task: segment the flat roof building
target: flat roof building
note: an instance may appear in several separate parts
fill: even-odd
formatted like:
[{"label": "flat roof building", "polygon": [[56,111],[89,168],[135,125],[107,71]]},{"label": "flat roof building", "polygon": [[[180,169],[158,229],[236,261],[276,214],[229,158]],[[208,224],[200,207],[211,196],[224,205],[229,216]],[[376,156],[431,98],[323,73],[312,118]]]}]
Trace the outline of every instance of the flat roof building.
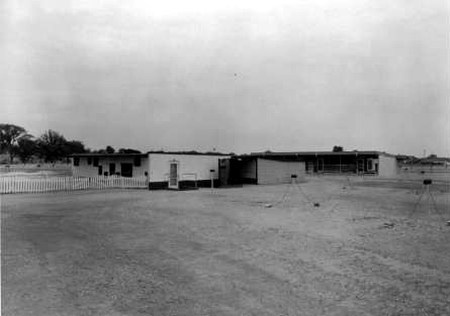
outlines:
[{"label": "flat roof building", "polygon": [[373,175],[386,177],[395,176],[397,173],[397,161],[395,156],[384,152],[376,151],[344,151],[340,152],[324,151],[306,151],[302,152],[260,152],[250,154],[251,157],[255,157],[288,161],[301,161],[305,163],[305,170],[306,174],[345,174],[368,175]]},{"label": "flat roof building", "polygon": [[74,176],[79,177],[113,176],[132,177],[146,177],[148,181],[150,189],[168,188],[173,189],[182,189],[185,185],[195,183],[196,186],[209,186],[212,179],[216,186],[219,184],[219,159],[230,156],[225,154],[186,152],[148,152],[140,154],[134,153],[130,154],[120,153],[109,154],[89,153],[71,155],[72,161],[72,172]]}]

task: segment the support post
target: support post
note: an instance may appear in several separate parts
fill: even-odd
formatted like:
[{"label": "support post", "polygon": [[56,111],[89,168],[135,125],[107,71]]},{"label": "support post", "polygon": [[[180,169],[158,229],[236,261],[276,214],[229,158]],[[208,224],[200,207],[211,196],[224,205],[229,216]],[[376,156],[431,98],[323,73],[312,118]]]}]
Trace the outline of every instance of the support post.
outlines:
[{"label": "support post", "polygon": [[214,174],[215,170],[214,169],[210,169],[210,173],[211,187],[211,192],[213,192],[214,186]]}]

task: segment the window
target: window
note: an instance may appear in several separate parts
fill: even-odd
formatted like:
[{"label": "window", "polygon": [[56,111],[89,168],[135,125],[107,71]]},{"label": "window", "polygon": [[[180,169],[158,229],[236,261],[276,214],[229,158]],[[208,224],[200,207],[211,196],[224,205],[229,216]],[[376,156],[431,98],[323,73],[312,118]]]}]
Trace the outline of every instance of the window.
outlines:
[{"label": "window", "polygon": [[124,177],[132,177],[133,175],[133,165],[130,163],[121,163],[121,175]]},{"label": "window", "polygon": [[94,157],[93,162],[93,166],[96,167],[99,165],[99,158],[98,157]]},{"label": "window", "polygon": [[367,171],[371,172],[375,172],[379,171],[377,169],[377,160],[370,158],[368,159],[367,160]]},{"label": "window", "polygon": [[92,157],[88,157],[87,160],[87,164],[90,165],[92,164]]},{"label": "window", "polygon": [[75,166],[79,166],[80,160],[80,158],[78,157],[74,157],[73,160],[73,165]]},{"label": "window", "polygon": [[368,171],[372,171],[373,169],[372,159],[368,159],[367,162],[367,169]]},{"label": "window", "polygon": [[140,156],[136,156],[135,158],[134,156],[134,166],[137,167],[141,166],[141,158]]}]

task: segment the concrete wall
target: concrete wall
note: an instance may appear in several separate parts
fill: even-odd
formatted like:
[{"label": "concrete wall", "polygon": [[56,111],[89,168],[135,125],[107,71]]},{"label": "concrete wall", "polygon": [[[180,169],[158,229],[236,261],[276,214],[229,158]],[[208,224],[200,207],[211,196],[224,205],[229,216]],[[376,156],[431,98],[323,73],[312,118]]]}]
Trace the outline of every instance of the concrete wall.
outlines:
[{"label": "concrete wall", "polygon": [[[116,163],[116,174],[117,172],[121,173],[121,163],[129,163],[133,164],[133,168],[133,177],[137,177],[144,176],[144,174],[148,169],[148,158],[144,157],[141,157],[141,166],[138,167],[134,166],[134,157],[99,157],[99,165],[103,166],[103,172],[109,172],[109,163]],[[79,166],[74,166],[72,157],[72,168],[73,176],[78,177],[94,177],[98,176],[98,167],[93,165],[94,158],[92,156],[92,164],[88,165],[88,157],[80,157]]]},{"label": "concrete wall", "polygon": [[298,178],[302,178],[305,173],[305,163],[303,162],[277,161],[258,158],[257,165],[258,168],[257,173],[258,179],[257,184],[269,184],[288,183],[292,182],[291,175],[296,174]]},{"label": "concrete wall", "polygon": [[397,161],[395,157],[385,156],[380,154],[379,159],[379,168],[378,175],[381,177],[393,177],[397,176],[398,172],[398,170]]},{"label": "concrete wall", "polygon": [[197,180],[210,180],[210,169],[214,169],[214,180],[219,178],[219,158],[226,158],[223,156],[201,155],[162,154],[150,153],[149,156],[149,170],[150,182],[164,182],[168,180],[170,161],[176,160],[179,164],[179,181],[194,179],[190,176],[185,174],[196,173],[197,175]]}]

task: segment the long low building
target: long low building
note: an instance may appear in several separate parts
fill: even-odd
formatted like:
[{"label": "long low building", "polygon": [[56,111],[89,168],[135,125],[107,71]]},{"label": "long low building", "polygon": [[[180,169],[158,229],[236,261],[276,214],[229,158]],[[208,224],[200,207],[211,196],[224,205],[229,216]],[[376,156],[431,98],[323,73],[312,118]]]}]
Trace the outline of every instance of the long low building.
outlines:
[{"label": "long low building", "polygon": [[331,152],[320,151],[322,152],[271,152],[253,153],[248,156],[266,159],[273,159],[281,161],[299,161],[305,163],[305,174],[344,174],[367,175],[372,175],[384,177],[396,176],[398,170],[397,161],[395,156],[384,152],[374,151],[353,151]]},{"label": "long low building", "polygon": [[221,177],[221,184],[267,184],[288,183],[292,181],[292,177],[301,178],[306,175],[333,174],[358,175],[368,175],[384,177],[394,177],[397,173],[397,161],[395,156],[387,153],[375,151],[357,151],[323,152],[268,152],[254,153],[247,155],[235,156],[222,161],[222,168],[227,169],[220,175],[227,175],[226,179]]},{"label": "long low building", "polygon": [[168,188],[173,189],[181,189],[187,186],[211,186],[211,178],[216,186],[219,184],[219,159],[230,157],[227,155],[210,153],[192,153],[166,152],[147,152],[149,153],[136,154],[118,153],[110,154],[88,153],[72,155],[72,172],[74,176],[79,177],[114,176],[114,175],[126,177],[146,177],[148,181],[150,189]]},{"label": "long low building", "polygon": [[150,189],[168,188],[173,189],[182,189],[192,185],[199,186],[210,186],[212,180],[215,186],[221,186],[240,184],[270,184],[289,183],[294,178],[301,178],[309,174],[327,174],[370,175],[384,177],[394,177],[397,173],[397,161],[395,156],[383,152],[373,151],[348,151],[344,152],[273,152],[253,153],[249,155],[232,156],[223,154],[205,153],[154,152],[126,154],[126,153],[107,154],[89,153],[72,155],[73,175],[80,177],[108,176],[119,175],[125,177],[146,177]]}]

